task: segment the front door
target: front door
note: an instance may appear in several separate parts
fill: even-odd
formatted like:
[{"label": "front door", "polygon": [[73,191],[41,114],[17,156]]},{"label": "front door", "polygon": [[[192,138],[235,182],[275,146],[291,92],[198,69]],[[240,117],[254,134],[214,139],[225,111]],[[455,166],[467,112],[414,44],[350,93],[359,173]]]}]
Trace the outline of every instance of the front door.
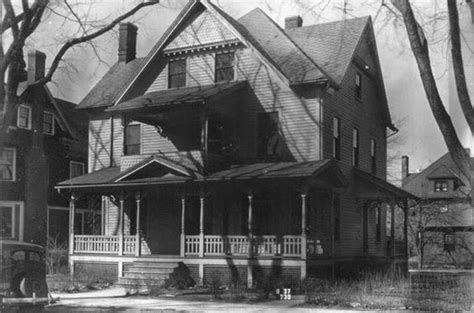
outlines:
[{"label": "front door", "polygon": [[149,194],[147,204],[147,215],[148,219],[147,224],[147,234],[145,239],[150,250],[151,254],[179,255],[180,251],[180,215],[181,211],[180,206],[180,199],[174,193],[166,194],[164,193]]}]

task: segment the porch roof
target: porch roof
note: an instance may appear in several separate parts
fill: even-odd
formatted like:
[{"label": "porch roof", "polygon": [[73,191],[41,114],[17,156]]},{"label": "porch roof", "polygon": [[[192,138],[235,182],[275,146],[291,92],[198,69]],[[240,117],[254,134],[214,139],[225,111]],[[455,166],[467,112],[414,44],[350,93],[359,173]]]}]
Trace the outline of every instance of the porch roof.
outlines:
[{"label": "porch roof", "polygon": [[[168,174],[160,176],[153,176],[139,175],[135,177],[130,174],[137,173],[149,164],[155,163],[156,156],[139,163],[125,171],[121,172],[119,167],[113,167],[104,169],[68,180],[60,183],[55,187],[58,189],[79,189],[103,187],[109,188],[127,186],[137,186],[182,183],[192,181],[196,182],[262,179],[293,178],[300,178],[304,177],[321,178],[327,184],[333,186],[346,186],[346,180],[335,162],[331,160],[324,160],[304,162],[286,162],[260,163],[234,166],[228,169],[213,173],[205,177],[193,174],[185,175],[176,175],[170,170]],[[321,175],[330,169],[330,175]],[[170,165],[159,162],[164,168]]]},{"label": "porch roof", "polygon": [[353,169],[355,185],[354,183],[355,194],[358,198],[379,200],[380,199],[395,199],[393,200],[409,199],[418,200],[418,197],[392,184],[369,173],[363,171],[357,168]]},{"label": "porch roof", "polygon": [[240,90],[247,85],[247,81],[238,81],[240,82],[222,83],[193,87],[169,89],[147,93],[143,95],[109,108],[105,111],[120,112],[133,112],[166,107],[173,105],[197,103],[207,101],[211,102]]}]

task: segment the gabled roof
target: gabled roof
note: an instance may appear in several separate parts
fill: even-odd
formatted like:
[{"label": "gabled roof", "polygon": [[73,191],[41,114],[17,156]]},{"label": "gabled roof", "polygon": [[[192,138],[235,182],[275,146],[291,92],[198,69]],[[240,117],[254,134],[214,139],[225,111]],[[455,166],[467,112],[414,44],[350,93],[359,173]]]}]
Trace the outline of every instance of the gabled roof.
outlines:
[{"label": "gabled roof", "polygon": [[134,75],[142,62],[145,58],[138,58],[127,63],[123,62],[119,62],[115,63],[96,85],[92,88],[83,100],[78,104],[77,109],[84,109],[110,106],[117,100],[116,98],[119,94],[119,92],[123,87]]},{"label": "gabled roof", "polygon": [[340,84],[352,59],[354,52],[369,21],[369,16],[357,18],[307,26],[285,29],[286,34],[297,44],[299,48],[317,64],[336,82]]},{"label": "gabled roof", "polygon": [[355,179],[355,192],[356,196],[365,199],[381,199],[385,198],[392,199],[413,199],[417,201],[418,197],[409,192],[394,185],[386,181],[371,174],[361,170],[357,168],[354,168],[353,171]]},{"label": "gabled roof", "polygon": [[86,113],[77,109],[77,105],[63,99],[55,98],[53,104],[54,104],[58,113],[65,122],[67,128],[75,139],[87,141],[88,133],[88,117]]},{"label": "gabled roof", "polygon": [[451,169],[447,167],[447,166],[443,164],[435,169],[427,175],[428,180],[429,179],[458,179],[460,180],[459,176]]}]

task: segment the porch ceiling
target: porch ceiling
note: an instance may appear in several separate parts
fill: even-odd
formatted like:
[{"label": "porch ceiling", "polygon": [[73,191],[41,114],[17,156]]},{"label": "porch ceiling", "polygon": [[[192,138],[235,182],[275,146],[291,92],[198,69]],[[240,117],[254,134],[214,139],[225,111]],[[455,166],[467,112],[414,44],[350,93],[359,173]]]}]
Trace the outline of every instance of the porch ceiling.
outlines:
[{"label": "porch ceiling", "polygon": [[420,199],[418,197],[379,178],[373,175],[356,168],[354,168],[354,191],[357,197],[363,199],[380,200],[385,199],[402,200],[406,200],[411,199],[416,200]]},{"label": "porch ceiling", "polygon": [[169,108],[177,105],[207,103],[216,103],[216,101],[232,94],[242,89],[247,85],[247,81],[241,81],[239,82],[223,83],[194,87],[170,89],[151,92],[116,105],[107,109],[106,111],[128,113],[147,113],[154,112]]}]

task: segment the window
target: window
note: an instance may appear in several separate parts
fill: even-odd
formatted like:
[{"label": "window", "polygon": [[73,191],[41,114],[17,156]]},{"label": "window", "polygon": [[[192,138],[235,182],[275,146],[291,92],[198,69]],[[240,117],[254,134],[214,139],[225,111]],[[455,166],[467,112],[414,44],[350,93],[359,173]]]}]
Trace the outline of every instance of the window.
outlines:
[{"label": "window", "polygon": [[43,115],[43,132],[46,134],[50,135],[54,135],[54,116],[52,113],[48,112],[44,112]]},{"label": "window", "polygon": [[333,119],[333,158],[340,160],[340,129],[341,123],[339,118],[335,117]]},{"label": "window", "polygon": [[0,181],[15,181],[16,177],[16,153],[15,149],[11,148],[3,148],[0,153]]},{"label": "window", "polygon": [[380,205],[377,205],[375,209],[375,214],[376,232],[376,241],[379,242],[381,241],[381,209]]},{"label": "window", "polygon": [[215,82],[228,81],[230,81],[234,79],[234,52],[228,52],[230,53],[226,53],[216,54],[215,65]]},{"label": "window", "polygon": [[454,232],[450,229],[444,233],[444,251],[446,251],[451,252],[455,250],[455,236]]},{"label": "window", "polygon": [[168,66],[169,66],[168,85],[169,88],[175,88],[182,87],[186,86],[186,59],[178,59],[180,60],[175,60],[169,61]]},{"label": "window", "polygon": [[376,169],[377,171],[376,162],[376,143],[374,139],[372,139],[370,140],[371,156],[371,173],[374,175],[376,175]]},{"label": "window", "polygon": [[358,167],[359,167],[359,133],[358,129],[354,128],[353,131],[353,166]]},{"label": "window", "polygon": [[444,180],[442,181],[435,181],[434,184],[434,191],[437,192],[448,192],[448,182]]},{"label": "window", "polygon": [[20,128],[31,129],[31,108],[29,107],[24,105],[20,105],[18,108],[17,115],[17,126]]},{"label": "window", "polygon": [[356,98],[360,100],[362,96],[362,77],[360,73],[358,71],[355,76],[355,94]]},{"label": "window", "polygon": [[13,207],[11,206],[0,206],[0,238],[14,238],[14,220]]},{"label": "window", "polygon": [[340,201],[338,197],[334,198],[333,207],[334,205],[334,240],[338,241],[341,237],[341,218],[340,213],[341,215],[340,206]]},{"label": "window", "polygon": [[124,152],[125,155],[135,155],[140,154],[141,130],[140,126],[139,124],[135,124],[133,125],[127,125],[125,129],[125,133]]},{"label": "window", "polygon": [[278,126],[279,120],[278,112],[267,112],[263,113],[259,113],[258,118],[258,155],[261,157],[276,157],[277,155],[280,138],[278,130]]},{"label": "window", "polygon": [[84,175],[85,169],[85,164],[82,162],[70,161],[70,179],[72,179],[72,178]]}]

